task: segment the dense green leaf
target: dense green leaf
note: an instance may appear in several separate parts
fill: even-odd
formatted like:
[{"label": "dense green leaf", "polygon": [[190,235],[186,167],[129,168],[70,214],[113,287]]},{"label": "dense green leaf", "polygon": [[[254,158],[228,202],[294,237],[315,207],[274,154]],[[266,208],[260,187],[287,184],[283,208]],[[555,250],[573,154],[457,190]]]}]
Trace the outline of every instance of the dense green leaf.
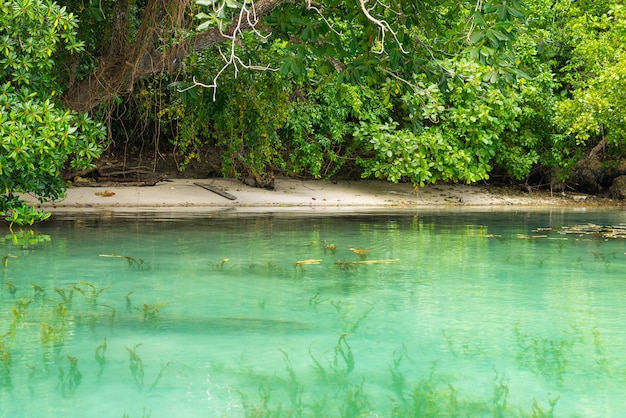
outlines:
[{"label": "dense green leaf", "polygon": [[48,215],[25,204],[16,195],[22,193],[32,193],[41,200],[57,199],[64,193],[65,184],[61,177],[61,171],[69,161],[77,167],[86,167],[100,152],[98,142],[103,139],[104,133],[103,127],[87,118],[78,116],[53,104],[60,87],[57,82],[53,56],[63,39],[69,50],[80,51],[83,43],[77,39],[74,29],[77,24],[73,16],[54,3],[40,0],[5,1],[0,7],[0,97],[0,142],[2,153],[0,172],[0,185],[3,190],[0,196],[0,213],[10,223],[31,224],[36,220],[46,219]]}]

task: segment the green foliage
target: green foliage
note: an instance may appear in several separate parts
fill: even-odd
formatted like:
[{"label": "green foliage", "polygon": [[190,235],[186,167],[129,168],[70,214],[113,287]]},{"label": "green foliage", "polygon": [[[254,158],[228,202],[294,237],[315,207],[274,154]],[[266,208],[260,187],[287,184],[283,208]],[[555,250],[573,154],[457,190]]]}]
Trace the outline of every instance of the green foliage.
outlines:
[{"label": "green foliage", "polygon": [[79,52],[82,48],[82,43],[77,39],[75,31],[78,23],[73,16],[55,4],[40,0],[14,0],[3,2],[0,6],[0,79],[4,83],[9,82],[15,86],[28,86],[40,92],[45,91],[52,95],[57,86],[52,75],[54,67],[54,61],[53,56],[57,51],[59,44],[64,44],[65,49],[70,52]]},{"label": "green foliage", "polygon": [[619,109],[621,101],[619,84],[621,39],[624,33],[623,24],[615,24],[621,6],[605,1],[585,2],[526,0],[527,24],[520,28],[513,45],[514,54],[519,61],[519,67],[528,75],[512,86],[522,111],[518,118],[520,127],[514,131],[507,131],[502,135],[495,161],[508,175],[519,180],[525,179],[536,169],[544,175],[550,170],[549,178],[556,173],[562,180],[566,179],[574,165],[583,157],[585,150],[605,138],[614,145],[619,143],[622,132]]},{"label": "green foliage", "polygon": [[516,56],[510,52],[511,43],[515,40],[520,27],[519,20],[524,18],[523,2],[519,0],[505,1],[492,0],[487,2],[481,7],[476,7],[471,16],[472,29],[468,35],[470,46],[468,50],[472,58],[481,64],[489,67],[483,76],[484,80],[495,83],[503,76],[507,82],[514,82],[516,75],[522,74],[516,67]]},{"label": "green foliage", "polygon": [[[266,18],[265,23],[273,30],[270,39],[244,35],[244,44],[231,44],[231,52],[242,59],[233,61],[234,72],[224,71],[228,56],[219,59],[209,52],[192,56],[188,73],[216,88],[218,75],[220,84],[212,104],[202,92],[190,92],[184,82],[178,85],[183,105],[175,110],[186,115],[178,120],[175,145],[185,155],[183,165],[199,157],[198,149],[207,144],[218,147],[224,175],[261,177],[275,172],[329,178],[344,169],[395,181],[410,181],[419,184],[441,180],[470,182],[487,178],[500,134],[507,128],[515,129],[513,120],[519,112],[516,102],[490,84],[516,77],[515,58],[510,49],[523,14],[521,2],[489,1],[478,5],[435,2],[425,5],[399,0],[386,5],[372,4],[365,13],[358,2],[327,1],[318,9],[286,4]],[[242,6],[237,1],[196,1],[202,12],[196,16],[201,22],[198,31],[215,26],[222,27]],[[237,74],[244,62],[279,70],[269,75]],[[472,36],[465,36],[470,23]],[[395,10],[403,10],[401,18]]]},{"label": "green foliage", "polygon": [[404,95],[403,99],[409,109],[420,109],[420,114],[411,116],[423,124],[423,128],[418,131],[400,127],[398,122],[392,120],[382,124],[362,123],[354,132],[354,137],[373,153],[373,158],[360,160],[365,169],[364,176],[372,175],[395,182],[407,180],[418,186],[439,181],[463,181],[468,183],[488,178],[499,137],[505,129],[517,129],[516,117],[520,110],[515,100],[493,86],[482,82],[484,73],[478,65],[467,61],[453,62],[456,76],[447,81],[446,92],[434,84],[429,84],[420,76],[413,93]]},{"label": "green foliage", "polygon": [[576,143],[580,145],[593,145],[603,139],[607,140],[609,144],[624,148],[626,135],[626,68],[626,50],[622,42],[626,34],[626,7],[622,4],[615,4],[607,13],[600,16],[585,15],[570,22],[573,33],[582,33],[580,41],[572,51],[573,57],[568,68],[574,74],[570,77],[574,88],[571,97],[558,103],[556,123],[559,127],[576,138]]},{"label": "green foliage", "polygon": [[195,3],[200,6],[206,6],[201,9],[205,11],[198,12],[195,17],[201,22],[196,31],[202,31],[210,27],[216,26],[223,30],[227,27],[231,20],[234,13],[238,12],[243,4],[235,0],[196,0]]},{"label": "green foliage", "polygon": [[217,136],[216,146],[222,150],[223,174],[237,177],[244,175],[250,175],[256,179],[262,179],[271,174],[275,170],[283,170],[285,165],[282,153],[283,147],[278,132],[285,122],[288,116],[288,90],[282,89],[272,73],[258,73],[254,75],[262,79],[257,83],[248,83],[241,79],[235,80],[216,115],[214,121],[214,126]]},{"label": "green foliage", "polygon": [[[472,182],[488,178],[494,166],[511,178],[525,181],[534,173],[558,173],[564,178],[587,149],[606,139],[617,153],[622,151],[624,134],[624,77],[626,70],[622,41],[626,32],[623,1],[574,2],[567,0],[487,0],[478,2],[394,0],[368,3],[365,9],[358,0],[297,3],[284,2],[255,26],[256,31],[237,34],[236,40],[224,39],[228,45],[190,54],[179,77],[161,76],[142,81],[133,98],[141,112],[126,112],[125,127],[137,122],[153,121],[156,128],[152,136],[166,135],[182,169],[214,152],[223,175],[261,180],[280,174],[329,178],[346,172],[421,185],[437,181]],[[143,8],[135,1],[126,5],[125,39],[112,32],[116,23],[116,2],[106,0],[75,5],[66,2],[84,21],[79,30],[88,50],[79,58],[79,79],[95,67],[97,53],[129,45],[140,31]],[[197,0],[190,3],[179,27],[161,28],[169,20],[159,21],[163,36],[154,41],[159,51],[206,30],[227,27],[251,6],[249,2],[230,0]],[[80,42],[68,34],[64,41],[78,49]],[[244,32],[255,22],[244,23]],[[120,100],[123,107],[134,100]],[[259,73],[249,68],[266,68]]]},{"label": "green foliage", "polygon": [[75,33],[77,22],[72,15],[53,3],[37,0],[18,0],[1,3],[0,11],[0,184],[2,188],[0,196],[0,213],[9,223],[30,224],[49,216],[27,205],[17,196],[21,193],[31,193],[43,201],[57,198],[63,195],[65,186],[60,173],[68,161],[74,168],[85,168],[100,152],[98,144],[104,137],[104,128],[84,115],[77,115],[61,108],[54,102],[60,89],[55,76],[54,56],[61,45],[69,52],[81,51],[82,45]]},{"label": "green foliage", "polygon": [[[328,178],[333,176],[347,164],[353,163],[360,149],[351,139],[352,133],[360,120],[375,122],[388,119],[391,106],[388,96],[388,88],[376,90],[370,86],[358,86],[339,82],[336,78],[312,90],[307,94],[292,101],[289,117],[281,132],[285,143],[289,143],[293,150],[290,154],[289,168],[292,173],[305,175],[309,174],[316,178]],[[301,90],[297,89],[300,94],[304,94]]]},{"label": "green foliage", "polygon": [[561,168],[560,173],[566,173],[580,155],[575,148],[570,146],[568,137],[554,125],[554,120],[560,85],[557,76],[553,71],[562,42],[557,31],[562,22],[562,11],[560,5],[551,6],[542,0],[526,1],[526,14],[529,24],[520,29],[512,45],[513,53],[519,62],[519,67],[527,74],[510,87],[510,94],[516,98],[520,111],[517,117],[519,125],[514,131],[508,129],[501,135],[495,155],[494,162],[511,177],[518,180],[526,180],[537,166]]}]

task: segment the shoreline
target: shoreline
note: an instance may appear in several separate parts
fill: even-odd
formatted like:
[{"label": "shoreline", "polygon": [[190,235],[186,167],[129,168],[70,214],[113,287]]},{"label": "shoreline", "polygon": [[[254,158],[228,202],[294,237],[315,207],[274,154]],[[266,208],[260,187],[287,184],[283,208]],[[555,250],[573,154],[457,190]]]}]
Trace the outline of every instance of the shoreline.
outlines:
[{"label": "shoreline", "polygon": [[275,191],[250,187],[236,179],[183,179],[165,180],[149,186],[125,185],[121,183],[106,186],[97,184],[69,187],[65,198],[57,201],[41,203],[33,196],[23,195],[25,201],[47,211],[82,211],[101,210],[125,212],[132,211],[162,211],[237,208],[243,210],[266,209],[301,209],[314,208],[338,210],[425,208],[456,208],[467,207],[510,208],[514,207],[559,208],[595,207],[616,208],[624,205],[621,201],[577,193],[561,193],[552,195],[548,192],[542,191],[527,193],[511,188],[480,184],[433,184],[414,191],[410,184],[396,184],[378,180],[341,181],[335,182],[317,180],[275,179]]}]

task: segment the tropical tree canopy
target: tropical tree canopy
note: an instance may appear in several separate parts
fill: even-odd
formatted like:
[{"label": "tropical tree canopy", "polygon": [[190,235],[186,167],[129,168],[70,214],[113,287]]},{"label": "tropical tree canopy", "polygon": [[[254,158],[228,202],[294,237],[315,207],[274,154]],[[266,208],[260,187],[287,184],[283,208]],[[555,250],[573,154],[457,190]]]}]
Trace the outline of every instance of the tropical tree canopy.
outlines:
[{"label": "tropical tree canopy", "polygon": [[33,193],[44,200],[58,198],[64,191],[63,169],[89,166],[105,146],[148,146],[176,154],[180,169],[210,154],[223,176],[253,177],[260,186],[277,174],[326,178],[353,175],[414,183],[415,187],[440,181],[469,183],[497,176],[523,182],[554,176],[566,181],[575,164],[601,145],[617,157],[624,150],[624,40],[626,17],[623,1],[522,0],[424,0],[320,0],[10,0],[0,5],[0,135],[2,142],[0,178],[4,186],[0,209],[11,222],[30,222],[45,216],[22,204],[19,193]]}]

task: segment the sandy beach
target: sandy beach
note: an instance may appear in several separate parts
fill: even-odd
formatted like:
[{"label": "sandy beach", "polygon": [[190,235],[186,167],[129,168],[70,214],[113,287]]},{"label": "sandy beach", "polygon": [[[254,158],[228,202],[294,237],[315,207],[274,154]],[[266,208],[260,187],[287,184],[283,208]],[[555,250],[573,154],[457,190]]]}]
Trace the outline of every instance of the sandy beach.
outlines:
[{"label": "sandy beach", "polygon": [[529,193],[513,188],[503,188],[479,184],[471,185],[429,185],[416,191],[410,184],[395,184],[376,180],[342,181],[334,182],[315,180],[276,179],[274,191],[250,187],[235,179],[177,179],[162,181],[152,186],[143,186],[116,184],[97,187],[69,187],[65,199],[41,204],[32,196],[24,196],[25,200],[49,211],[94,210],[130,211],[152,210],[230,208],[319,208],[330,209],[438,207],[472,206],[477,207],[515,207],[519,206],[552,207],[605,206],[622,205],[616,200],[598,198],[578,193],[567,193],[551,194],[545,191]]}]

